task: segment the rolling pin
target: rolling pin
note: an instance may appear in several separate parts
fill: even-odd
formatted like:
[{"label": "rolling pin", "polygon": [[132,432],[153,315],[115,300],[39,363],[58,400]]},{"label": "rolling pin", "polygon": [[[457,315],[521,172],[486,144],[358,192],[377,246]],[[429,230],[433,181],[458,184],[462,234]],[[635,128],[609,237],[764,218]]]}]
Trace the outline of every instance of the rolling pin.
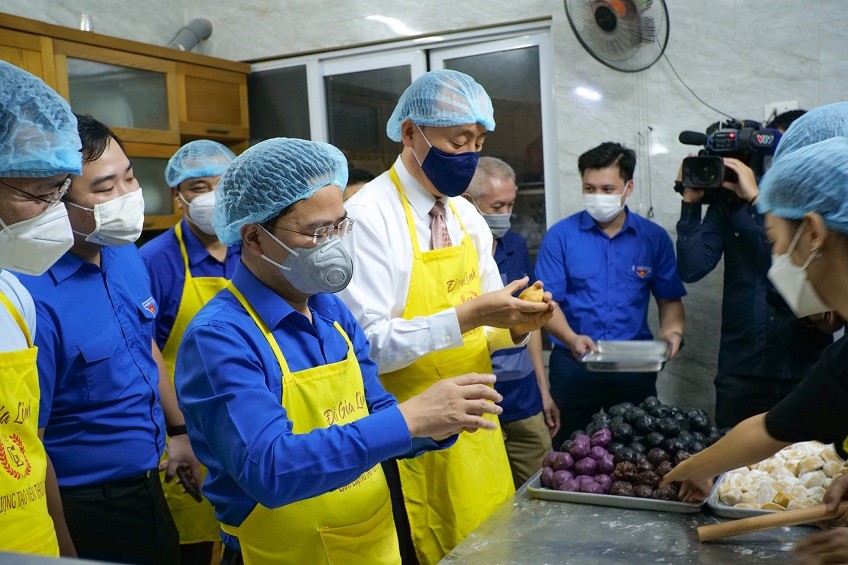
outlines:
[{"label": "rolling pin", "polygon": [[833,519],[848,511],[848,502],[842,502],[835,512],[829,512],[824,504],[807,508],[776,512],[775,513],[698,527],[697,531],[700,542],[704,542],[751,532],[779,527],[796,525]]}]

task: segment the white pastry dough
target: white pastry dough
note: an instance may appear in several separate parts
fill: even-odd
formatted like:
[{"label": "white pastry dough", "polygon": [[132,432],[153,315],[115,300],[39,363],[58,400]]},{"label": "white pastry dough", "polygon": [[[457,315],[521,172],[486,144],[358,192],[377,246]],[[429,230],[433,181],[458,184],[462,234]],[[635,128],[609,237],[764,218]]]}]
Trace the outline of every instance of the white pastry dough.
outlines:
[{"label": "white pastry dough", "polygon": [[764,461],[726,473],[717,491],[719,502],[737,508],[751,508],[767,510],[776,510],[804,508],[821,503],[823,495],[833,479],[848,472],[848,466],[840,459],[832,445],[825,445],[818,442],[802,442],[791,445]]}]

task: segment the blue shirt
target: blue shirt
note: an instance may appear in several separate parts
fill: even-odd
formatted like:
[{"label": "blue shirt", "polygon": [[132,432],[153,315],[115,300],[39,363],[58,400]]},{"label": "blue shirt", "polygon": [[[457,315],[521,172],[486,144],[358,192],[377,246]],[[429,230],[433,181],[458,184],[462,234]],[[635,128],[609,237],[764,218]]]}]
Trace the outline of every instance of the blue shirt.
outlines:
[{"label": "blue shirt", "polygon": [[722,307],[722,317],[718,371],[755,377],[782,379],[802,379],[816,362],[822,350],[832,342],[832,336],[806,325],[795,317],[768,280],[767,273],[771,264],[771,247],[765,232],[763,216],[746,203],[720,201],[710,206],[701,221],[702,205],[683,202],[677,229],[678,270],[682,280],[689,283],[698,281],[714,269],[723,256],[725,262]]},{"label": "blue shirt", "polygon": [[[163,350],[173,327],[180,306],[185,280],[185,266],[173,227],[148,242],[139,249],[150,276],[152,293],[160,309],[156,317],[155,336],[158,347]],[[211,255],[190,228],[187,222],[184,218],[181,222],[183,239],[188,257],[190,273],[194,277],[213,277],[230,279],[241,256],[241,246],[238,244],[228,247],[225,261],[221,262]]]},{"label": "blue shirt", "polygon": [[[501,422],[512,422],[533,416],[541,411],[543,407],[541,395],[529,353],[526,347],[498,350],[492,354],[493,373],[499,377],[494,388],[504,397],[500,405],[504,411],[499,417]],[[510,229],[498,240],[494,256],[504,284],[529,276],[531,285],[535,279],[525,240],[522,236]]]},{"label": "blue shirt", "polygon": [[[643,340],[652,338],[647,319],[650,294],[660,299],[677,299],[687,294],[678,276],[673,246],[669,236],[662,227],[631,212],[625,206],[626,216],[622,229],[612,239],[600,229],[589,213],[582,211],[556,223],[543,238],[536,261],[536,275],[561,306],[571,328],[579,335],[587,335],[594,340]],[[551,335],[552,342],[561,347],[567,346]]]},{"label": "blue shirt", "polygon": [[35,343],[38,348],[37,362],[41,392],[39,427],[45,428],[44,442],[62,487],[96,484],[134,476],[156,468],[165,444],[165,424],[158,391],[158,368],[151,354],[156,304],[150,292],[148,275],[135,247],[128,245],[119,247],[104,247],[101,251],[101,267],[87,262],[68,252],[44,274],[37,277],[21,275],[20,279],[35,300],[38,328]]},{"label": "blue shirt", "polygon": [[[197,458],[209,469],[203,488],[221,522],[238,527],[259,502],[270,509],[324,493],[349,483],[385,459],[453,444],[455,437],[438,445],[430,439],[413,442],[395,398],[379,383],[376,364],[369,358],[369,345],[363,331],[339,297],[321,293],[308,299],[312,323],[264,284],[240,262],[231,279],[271,330],[292,372],[341,361],[347,354],[347,344],[332,323],[337,320],[350,339],[361,368],[369,415],[344,426],[335,425],[306,434],[292,434],[293,425],[281,403],[282,381],[279,364],[263,334],[232,293],[224,289],[205,306],[190,323],[178,352],[175,379],[180,407],[185,414],[190,438]],[[225,535],[225,543],[238,548],[237,541]]]}]

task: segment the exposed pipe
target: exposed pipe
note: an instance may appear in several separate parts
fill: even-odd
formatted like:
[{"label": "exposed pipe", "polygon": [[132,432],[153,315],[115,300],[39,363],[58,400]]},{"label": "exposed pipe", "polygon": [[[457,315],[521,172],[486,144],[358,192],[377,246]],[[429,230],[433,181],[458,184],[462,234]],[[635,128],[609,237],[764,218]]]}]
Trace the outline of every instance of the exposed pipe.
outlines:
[{"label": "exposed pipe", "polygon": [[170,47],[184,51],[190,51],[200,42],[209,38],[213,29],[211,21],[205,18],[196,18],[187,23],[167,45]]}]

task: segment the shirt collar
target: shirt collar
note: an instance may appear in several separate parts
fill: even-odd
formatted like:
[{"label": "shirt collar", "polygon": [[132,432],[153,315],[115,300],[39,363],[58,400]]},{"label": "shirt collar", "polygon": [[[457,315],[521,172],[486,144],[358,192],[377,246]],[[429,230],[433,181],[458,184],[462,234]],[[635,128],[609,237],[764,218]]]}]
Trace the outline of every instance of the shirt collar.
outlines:
[{"label": "shirt collar", "polygon": [[[268,327],[273,330],[286,318],[293,314],[304,316],[297,311],[286,301],[261,281],[240,261],[234,271],[232,279],[233,283],[256,311],[259,316]],[[328,317],[330,312],[329,304],[330,298],[320,293],[308,298],[308,304],[313,313],[319,313],[324,317]]]},{"label": "shirt collar", "polygon": [[[57,285],[60,284],[72,276],[87,264],[82,259],[68,251],[55,263],[49,268],[49,272]],[[101,266],[107,248],[101,248]]]},{"label": "shirt collar", "polygon": [[[418,182],[408,171],[405,166],[401,157],[399,156],[394,165],[396,171],[405,195],[415,215],[421,220],[428,218],[431,210],[434,204],[437,199]],[[442,198],[447,210],[447,198]]]},{"label": "shirt collar", "polygon": [[[579,219],[580,229],[586,231],[591,229],[597,227],[597,223],[595,221],[587,211],[583,210]],[[619,233],[626,231],[637,231],[637,225],[632,213],[625,204],[624,209],[626,213],[625,221],[620,232]]]},{"label": "shirt collar", "polygon": [[[187,220],[184,217],[181,221],[183,239],[188,257],[190,267],[195,268],[201,263],[208,260],[214,261],[217,264],[222,263],[211,255],[199,239],[190,228]],[[227,247],[227,255],[225,261],[229,259],[230,255],[238,250],[238,244]]]}]

